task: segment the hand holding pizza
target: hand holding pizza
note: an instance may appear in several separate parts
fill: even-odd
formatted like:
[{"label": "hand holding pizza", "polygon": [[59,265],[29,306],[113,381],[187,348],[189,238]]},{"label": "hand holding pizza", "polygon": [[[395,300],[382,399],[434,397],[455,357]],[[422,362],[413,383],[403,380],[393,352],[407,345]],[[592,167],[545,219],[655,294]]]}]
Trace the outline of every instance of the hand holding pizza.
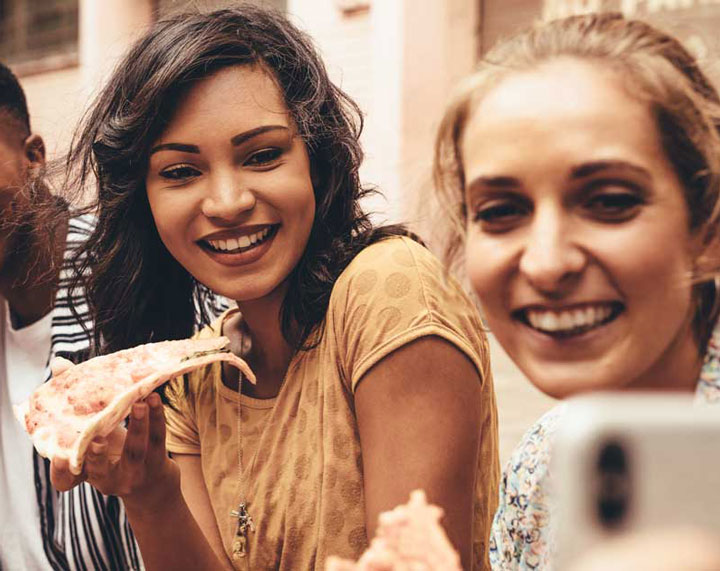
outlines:
[{"label": "hand holding pizza", "polygon": [[83,472],[80,476],[72,475],[67,460],[53,459],[51,470],[53,485],[60,491],[66,490],[85,480],[105,495],[114,495],[120,497],[126,502],[136,502],[146,509],[167,496],[180,493],[179,471],[174,461],[169,458],[165,449],[165,423],[162,404],[158,394],[152,393],[145,401],[133,404],[128,429],[117,430],[106,437],[96,437],[90,444],[85,460]]},{"label": "hand holding pizza", "polygon": [[[255,376],[245,362],[229,351],[227,338],[191,339],[152,343],[94,358],[77,365],[58,357],[51,362],[52,378],[38,389],[24,402],[14,407],[15,413],[32,439],[38,452],[52,461],[51,479],[58,490],[65,491],[86,480],[103,493],[127,498],[144,495],[148,484],[156,490],[179,481],[179,470],[165,451],[165,424],[162,404],[158,395],[152,392],[164,383],[196,368],[224,361],[236,366],[250,382],[255,383]],[[123,421],[129,414],[130,422],[126,431]]]}]

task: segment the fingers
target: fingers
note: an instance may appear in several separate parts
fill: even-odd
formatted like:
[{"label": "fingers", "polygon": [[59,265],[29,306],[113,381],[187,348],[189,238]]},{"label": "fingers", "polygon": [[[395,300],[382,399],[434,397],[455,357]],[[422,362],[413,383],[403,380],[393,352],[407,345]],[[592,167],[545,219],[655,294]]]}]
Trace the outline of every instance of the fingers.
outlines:
[{"label": "fingers", "polygon": [[125,441],[122,457],[120,463],[123,469],[129,472],[140,470],[144,464],[148,445],[149,424],[148,413],[148,405],[142,401],[134,404],[131,410],[131,417]]},{"label": "fingers", "polygon": [[[135,403],[131,409],[130,420],[127,430],[119,426],[106,437],[99,437],[93,440],[88,447],[85,457],[84,470],[88,482],[103,494],[124,497],[134,494],[153,481],[153,474],[167,459],[165,448],[165,422],[162,404],[158,394],[152,394],[143,402]],[[65,461],[53,467],[59,490],[64,490],[76,485],[86,477],[78,478],[71,475]],[[122,450],[119,460],[116,455],[121,444]]]},{"label": "fingers", "polygon": [[51,477],[51,481],[55,489],[59,491],[66,491],[74,487],[86,479],[84,474],[76,475],[71,473],[68,459],[55,458],[51,463],[51,469],[50,473]]},{"label": "fingers", "polygon": [[90,443],[86,456],[84,469],[90,483],[92,484],[106,479],[109,473],[110,468],[109,455],[109,445],[106,439],[98,438]]},{"label": "fingers", "polygon": [[74,363],[62,357],[55,357],[51,360],[50,365],[51,373],[53,377],[58,376],[68,369],[74,366]]},{"label": "fingers", "polygon": [[108,444],[108,458],[111,464],[118,462],[122,454],[127,432],[126,428],[121,423],[109,434],[106,437]]},{"label": "fingers", "polygon": [[164,412],[163,406],[160,397],[157,393],[152,393],[147,397],[146,402],[149,408],[149,435],[147,455],[151,468],[158,468],[166,459],[166,450],[165,446],[166,430]]}]

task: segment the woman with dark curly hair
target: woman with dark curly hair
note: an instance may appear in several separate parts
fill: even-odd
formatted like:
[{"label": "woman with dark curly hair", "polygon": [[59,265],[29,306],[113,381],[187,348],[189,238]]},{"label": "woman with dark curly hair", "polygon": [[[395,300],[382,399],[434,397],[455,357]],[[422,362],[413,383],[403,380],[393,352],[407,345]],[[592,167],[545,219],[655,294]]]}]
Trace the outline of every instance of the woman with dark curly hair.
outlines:
[{"label": "woman with dark curly hair", "polygon": [[[330,81],[310,41],[281,15],[245,6],[207,14],[185,14],[159,23],[129,51],[88,115],[71,152],[71,166],[80,165],[80,188],[92,172],[98,179],[97,228],[87,243],[87,267],[81,267],[96,320],[96,347],[106,353],[146,342],[190,336],[197,307],[192,293],[200,284],[237,302],[237,306],[198,335],[230,337],[232,350],[246,359],[258,377],[255,387],[230,369],[214,365],[171,383],[165,392],[167,431],[158,394],[135,406],[119,461],[107,441],[94,441],[83,476],[99,490],[122,497],[148,569],[322,569],[327,555],[358,557],[372,535],[380,512],[407,500],[409,492],[418,487],[445,510],[445,526],[467,569],[486,567],[486,542],[498,479],[495,404],[486,343],[475,308],[432,255],[400,227],[374,228],[357,203],[366,192],[358,182],[360,114],[356,105]],[[64,465],[54,463],[54,480],[61,489],[76,484]]]}]

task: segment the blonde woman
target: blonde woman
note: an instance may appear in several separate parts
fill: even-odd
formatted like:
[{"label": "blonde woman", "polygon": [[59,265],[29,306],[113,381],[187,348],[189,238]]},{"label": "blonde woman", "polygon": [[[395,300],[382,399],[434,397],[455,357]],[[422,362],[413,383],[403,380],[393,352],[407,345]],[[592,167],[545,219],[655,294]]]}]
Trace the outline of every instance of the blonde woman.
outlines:
[{"label": "blonde woman", "polygon": [[[494,48],[446,114],[437,141],[436,174],[440,196],[450,210],[453,229],[448,256],[463,252],[468,276],[481,301],[491,331],[532,383],[557,399],[598,390],[651,390],[695,392],[700,400],[720,401],[720,330],[715,329],[719,291],[716,286],[720,143],[718,132],[718,94],[696,62],[675,38],[618,14],[593,14],[550,22],[528,31]],[[490,545],[491,560],[495,569],[548,569],[552,547],[552,514],[547,498],[549,443],[559,413],[554,409],[525,435],[505,469]]]}]

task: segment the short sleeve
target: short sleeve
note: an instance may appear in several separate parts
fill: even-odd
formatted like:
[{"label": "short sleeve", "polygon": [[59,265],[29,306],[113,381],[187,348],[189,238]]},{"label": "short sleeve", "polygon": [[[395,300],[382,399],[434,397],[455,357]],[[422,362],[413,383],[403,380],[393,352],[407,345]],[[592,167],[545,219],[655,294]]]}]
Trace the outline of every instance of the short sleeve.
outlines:
[{"label": "short sleeve", "polygon": [[464,353],[476,367],[482,380],[489,377],[489,355],[483,326],[476,308],[456,281],[452,279],[439,261],[422,245],[406,237],[396,237],[386,239],[370,246],[357,255],[338,280],[331,296],[328,317],[338,350],[342,377],[349,390],[354,391],[365,373],[384,357],[406,344],[425,336],[438,336],[451,343]]},{"label": "short sleeve", "polygon": [[169,402],[165,406],[166,432],[166,448],[170,453],[191,454],[200,454],[200,440],[196,422],[185,391],[186,377],[182,376],[168,383],[164,394]]}]

